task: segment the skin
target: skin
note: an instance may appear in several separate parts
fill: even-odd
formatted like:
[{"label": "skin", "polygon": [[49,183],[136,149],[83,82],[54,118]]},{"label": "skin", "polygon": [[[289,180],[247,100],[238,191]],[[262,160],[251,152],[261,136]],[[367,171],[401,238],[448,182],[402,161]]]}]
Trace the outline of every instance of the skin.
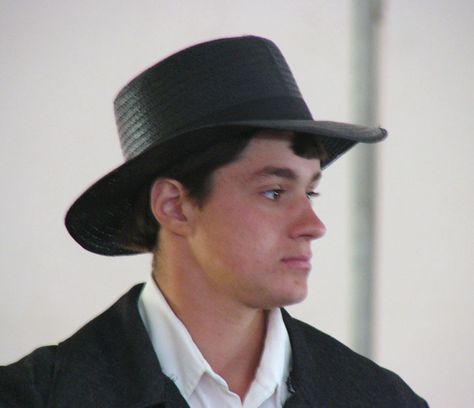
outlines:
[{"label": "skin", "polygon": [[211,367],[226,380],[230,388],[243,399],[253,379],[261,354],[265,336],[266,310],[303,301],[307,294],[307,279],[310,272],[311,241],[324,235],[325,227],[314,211],[311,200],[320,177],[320,164],[318,159],[307,159],[295,155],[291,149],[291,132],[261,131],[244,150],[238,160],[219,169],[214,173],[212,190],[204,205],[200,207],[187,196],[185,188],[174,179],[158,179],[151,189],[151,205],[153,213],[160,224],[160,250],[156,257],[154,278],[173,310],[185,325]]}]

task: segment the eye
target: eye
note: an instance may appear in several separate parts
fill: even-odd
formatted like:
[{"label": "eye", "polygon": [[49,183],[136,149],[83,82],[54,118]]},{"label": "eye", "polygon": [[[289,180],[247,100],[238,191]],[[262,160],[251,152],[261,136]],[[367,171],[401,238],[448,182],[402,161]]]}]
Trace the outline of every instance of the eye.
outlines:
[{"label": "eye", "polygon": [[280,189],[272,189],[274,190],[269,190],[262,193],[264,197],[265,197],[271,200],[278,200],[281,196],[283,194],[284,190]]},{"label": "eye", "polygon": [[315,199],[315,198],[320,196],[320,192],[310,191],[306,193],[308,199],[311,199],[309,200]]}]

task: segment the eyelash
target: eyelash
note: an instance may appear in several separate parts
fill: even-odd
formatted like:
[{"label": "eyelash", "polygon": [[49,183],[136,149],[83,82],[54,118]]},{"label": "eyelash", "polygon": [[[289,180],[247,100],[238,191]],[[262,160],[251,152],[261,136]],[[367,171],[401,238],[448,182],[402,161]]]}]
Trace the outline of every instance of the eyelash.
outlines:
[{"label": "eyelash", "polygon": [[[271,189],[273,190],[268,190],[264,192],[263,193],[264,197],[274,201],[279,199],[282,194],[285,191],[282,189]],[[269,194],[275,194],[275,195],[270,197]]]},{"label": "eyelash", "polygon": [[308,198],[309,199],[311,200],[316,198],[320,196],[320,193],[319,192],[311,191],[306,193]]},{"label": "eyelash", "polygon": [[[267,198],[273,201],[274,201],[278,200],[285,191],[286,190],[280,189],[274,189],[263,192],[263,195]],[[320,192],[310,191],[306,193],[308,199],[310,200],[315,199],[315,198],[320,196]],[[268,197],[268,193],[273,194],[275,194],[271,197]]]}]

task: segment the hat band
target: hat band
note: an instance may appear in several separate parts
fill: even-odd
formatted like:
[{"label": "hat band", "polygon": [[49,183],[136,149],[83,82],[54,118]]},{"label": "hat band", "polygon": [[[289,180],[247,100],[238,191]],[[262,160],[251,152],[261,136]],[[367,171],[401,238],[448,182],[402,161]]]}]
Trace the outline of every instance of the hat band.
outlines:
[{"label": "hat band", "polygon": [[208,115],[203,119],[201,119],[192,124],[192,127],[199,126],[206,123],[211,124],[215,123],[219,124],[227,122],[240,122],[260,120],[264,121],[271,120],[312,120],[311,114],[305,103],[301,98],[285,96],[261,98],[240,103],[221,110]]},{"label": "hat band", "polygon": [[[186,133],[202,128],[212,128],[229,125],[236,125],[240,124],[245,125],[245,122],[272,121],[301,120],[313,120],[312,116],[303,99],[297,97],[283,96],[261,98],[248,101],[228,107],[219,111],[212,111],[212,114],[206,115],[191,122],[186,128],[170,129],[163,125],[154,127],[162,130],[156,136],[156,138],[137,138],[134,126],[130,127],[124,126],[120,129],[122,134],[122,148],[124,156],[127,160],[131,159],[139,155],[157,143],[171,139],[178,135]],[[163,137],[162,134],[167,134],[167,137]],[[143,128],[139,130],[143,133]],[[258,126],[257,122],[254,126]]]}]

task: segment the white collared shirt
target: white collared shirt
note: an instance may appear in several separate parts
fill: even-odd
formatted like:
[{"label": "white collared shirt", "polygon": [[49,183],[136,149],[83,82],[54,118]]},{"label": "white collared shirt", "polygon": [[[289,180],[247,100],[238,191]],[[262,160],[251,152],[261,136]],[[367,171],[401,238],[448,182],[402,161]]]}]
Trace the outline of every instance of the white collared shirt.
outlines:
[{"label": "white collared shirt", "polygon": [[191,408],[227,407],[232,408],[281,408],[289,395],[286,383],[289,374],[291,362],[291,348],[288,334],[279,309],[271,310],[268,315],[267,332],[262,355],[255,377],[242,403],[238,395],[232,392],[223,378],[214,372],[192,339],[186,328],[171,309],[152,277],[150,277],[143,289],[139,299],[139,311],[160,363],[163,373],[171,378]]}]

